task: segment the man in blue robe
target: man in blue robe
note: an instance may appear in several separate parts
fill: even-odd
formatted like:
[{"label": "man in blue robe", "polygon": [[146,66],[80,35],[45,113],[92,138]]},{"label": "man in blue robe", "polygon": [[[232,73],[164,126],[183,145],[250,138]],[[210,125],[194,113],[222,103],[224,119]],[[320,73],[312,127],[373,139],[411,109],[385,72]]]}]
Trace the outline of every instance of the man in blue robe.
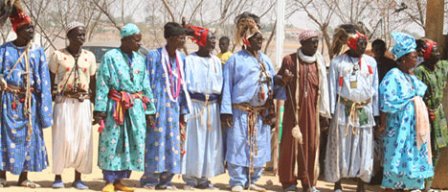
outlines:
[{"label": "man in blue robe", "polygon": [[[222,94],[221,115],[223,126],[228,129],[227,136],[227,149],[225,158],[227,162],[230,179],[231,191],[242,191],[246,188],[256,191],[262,191],[266,190],[253,184],[262,176],[264,164],[270,160],[270,141],[271,123],[273,105],[272,101],[274,94],[274,76],[275,72],[272,64],[269,58],[260,51],[262,46],[263,38],[258,25],[259,17],[249,13],[244,13],[237,17],[237,34],[239,34],[237,41],[243,43],[243,49],[233,55],[224,66],[224,86]],[[276,94],[279,98],[284,99],[285,94]]]},{"label": "man in blue robe", "polygon": [[181,163],[180,158],[182,153],[180,127],[182,127],[183,117],[188,111],[187,103],[188,99],[188,94],[186,90],[184,66],[185,61],[185,57],[178,49],[183,47],[185,42],[185,30],[179,23],[169,22],[164,27],[164,36],[167,41],[166,46],[157,49],[150,52],[147,57],[147,69],[150,75],[150,82],[154,97],[154,103],[156,107],[155,121],[155,125],[148,127],[146,140],[145,159],[145,172],[140,181],[143,187],[149,189],[175,189],[171,184],[171,181],[174,175],[181,172]]},{"label": "man in blue robe", "polygon": [[11,42],[8,42],[0,46],[0,78],[1,104],[0,115],[0,187],[6,186],[6,170],[16,175],[20,174],[18,182],[20,186],[32,188],[41,187],[28,179],[27,172],[40,172],[48,166],[48,162],[47,153],[43,137],[43,129],[51,126],[53,122],[52,117],[52,102],[50,86],[51,86],[48,65],[43,48],[32,45],[31,42],[35,33],[34,27],[29,16],[19,10],[15,10],[10,18],[13,28],[17,35],[17,39]]}]

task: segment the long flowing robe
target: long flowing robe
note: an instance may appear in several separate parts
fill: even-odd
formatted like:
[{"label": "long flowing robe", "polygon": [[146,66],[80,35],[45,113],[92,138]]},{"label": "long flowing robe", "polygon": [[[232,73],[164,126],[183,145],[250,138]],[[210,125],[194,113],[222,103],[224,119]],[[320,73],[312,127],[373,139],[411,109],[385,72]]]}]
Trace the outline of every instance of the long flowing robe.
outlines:
[{"label": "long flowing robe", "polygon": [[[28,134],[28,117],[23,114],[24,103],[20,102],[11,92],[2,92],[1,98],[0,137],[1,141],[0,150],[0,159],[2,162],[0,165],[0,170],[8,171],[14,174],[19,174],[25,171],[40,172],[48,166],[48,158],[43,136],[43,129],[51,126],[53,122],[52,115],[52,110],[51,85],[47,61],[43,48],[32,47],[29,50],[28,54],[31,76],[31,86],[34,90],[31,95],[31,109],[32,133],[30,141],[25,140]],[[25,47],[16,47],[12,42],[8,42],[0,47],[0,74],[4,76],[8,85],[24,88],[25,59],[21,59],[15,68],[13,68],[20,56],[25,51]],[[13,103],[15,103],[16,107],[14,110]]]},{"label": "long flowing robe", "polygon": [[[265,94],[264,99],[260,101],[260,65],[256,58],[251,55],[244,49],[232,55],[224,67],[224,85],[221,104],[221,114],[232,114],[233,118],[233,126],[227,130],[227,149],[225,159],[228,163],[243,167],[250,167],[250,147],[247,141],[248,135],[248,113],[236,108],[232,108],[232,104],[236,104],[247,103],[254,107],[259,106],[263,106],[267,100],[267,87],[266,83],[261,84]],[[261,114],[256,119],[255,127],[256,131],[256,138],[257,152],[253,158],[254,162],[252,162],[254,167],[259,168],[263,167],[266,162],[270,161],[270,155],[271,151],[270,142],[270,138],[271,126],[263,123]],[[264,64],[271,79],[270,85],[274,90],[273,79],[275,72],[272,64],[268,56],[260,52],[258,57]],[[275,95],[280,99],[284,99],[280,93]]]},{"label": "long flowing robe", "polygon": [[[96,76],[97,84],[96,88],[95,111],[106,112],[107,116],[105,122],[106,127],[100,135],[99,146],[98,165],[102,170],[113,171],[126,171],[131,170],[140,171],[144,171],[144,152],[146,129],[146,124],[145,115],[150,115],[155,113],[155,108],[152,99],[153,97],[151,88],[149,84],[149,75],[146,70],[144,57],[135,52],[132,53],[132,60],[131,65],[127,55],[118,48],[109,51],[104,55],[100,66]],[[152,101],[145,105],[141,99],[134,99],[132,107],[126,111],[123,125],[118,125],[113,117],[113,109],[116,103],[107,96],[112,89],[119,91],[124,91],[131,94],[141,92]]]},{"label": "long flowing robe", "polygon": [[434,72],[424,65],[419,65],[415,71],[415,75],[428,86],[427,90],[424,97],[424,100],[428,108],[433,111],[435,115],[435,119],[431,123],[432,130],[431,131],[431,136],[433,152],[434,157],[436,158],[441,149],[448,146],[448,130],[446,118],[443,106],[442,104],[444,95],[444,89],[447,83],[448,77],[448,61],[442,60],[436,64]]},{"label": "long flowing robe", "polygon": [[[62,95],[63,92],[74,91],[73,87],[76,85],[78,91],[88,93],[89,89],[90,77],[95,75],[97,66],[95,57],[93,53],[83,49],[78,59],[75,63],[75,59],[65,48],[54,52],[50,60],[49,65],[50,70],[55,76],[55,82],[58,94],[55,99],[54,112],[54,123],[52,130],[53,163],[52,168],[54,174],[62,174],[64,168],[73,167],[77,171],[84,174],[91,173],[93,157],[92,125],[91,120],[92,120],[91,103],[89,99],[80,100],[73,98],[69,98]],[[78,67],[74,67],[76,62]]]},{"label": "long flowing robe", "polygon": [[[363,54],[361,58],[355,58],[344,54],[334,58],[331,62],[329,75],[330,103],[330,110],[333,115],[330,125],[326,150],[325,165],[325,177],[327,181],[334,182],[338,181],[342,178],[347,178],[354,177],[359,178],[366,182],[370,181],[372,175],[373,163],[373,126],[375,126],[374,117],[379,115],[378,106],[378,76],[376,62],[372,57]],[[362,107],[351,110],[353,106],[343,101],[344,99],[353,102],[367,102]],[[359,61],[361,59],[361,64],[355,75],[356,78],[353,77],[354,67]],[[351,86],[352,80],[356,80],[357,84],[356,88]],[[350,118],[350,111],[355,118]]]},{"label": "long flowing robe", "polygon": [[427,86],[414,75],[408,75],[395,68],[386,74],[380,86],[380,107],[381,111],[387,113],[387,127],[384,136],[384,145],[385,149],[384,162],[384,177],[382,183],[382,187],[396,189],[403,189],[407,190],[414,189],[423,189],[424,185],[425,179],[433,176],[433,166],[429,163],[427,147],[428,143],[424,143],[418,150],[416,139],[416,114],[413,100],[416,95],[422,97],[425,93]]},{"label": "long flowing robe", "polygon": [[[224,173],[224,162],[223,143],[219,107],[219,100],[206,102],[192,98],[192,109],[187,116],[186,137],[185,147],[186,153],[182,160],[182,174],[199,178],[203,177],[208,178]],[[220,95],[222,90],[223,82],[222,65],[219,59],[215,56],[205,57],[201,57],[194,53],[186,57],[186,76],[188,91],[195,94],[199,93],[205,95]]]},{"label": "long flowing robe", "polygon": [[[278,75],[283,75],[286,69],[293,73],[295,77],[290,83],[286,95],[283,131],[280,148],[280,153],[279,178],[284,188],[297,184],[297,179],[302,180],[302,185],[308,185],[307,175],[309,179],[312,186],[316,185],[319,174],[319,156],[320,134],[319,116],[330,118],[330,114],[328,92],[328,85],[326,75],[326,68],[322,56],[319,54],[315,55],[319,61],[312,63],[305,63],[298,58],[298,53],[294,53],[285,57]],[[298,116],[299,124],[303,137],[303,149],[295,144],[292,134],[292,130],[296,124],[296,114]],[[307,94],[305,97],[305,90],[307,90]],[[297,107],[297,113],[294,111]],[[297,173],[293,172],[297,169]],[[298,61],[301,64],[297,65]]]},{"label": "long flowing robe", "polygon": [[[172,90],[167,86],[166,82],[169,75],[164,70],[162,59],[163,48],[159,48],[152,51],[147,55],[147,69],[150,74],[150,79],[151,87],[154,91],[154,101],[156,108],[156,126],[148,129],[148,133],[146,139],[145,168],[145,173],[142,177],[142,181],[145,182],[147,174],[160,173],[166,172],[171,173],[180,173],[181,163],[180,159],[181,155],[181,142],[179,128],[179,123],[180,115],[188,113],[188,109],[186,97],[186,93],[182,89],[178,98],[171,100],[167,92]],[[178,54],[181,70],[181,74],[172,75],[172,81],[177,83],[171,86],[176,88],[179,75],[183,75],[184,66],[181,64],[185,62],[185,57],[181,52],[176,51],[177,56]],[[169,62],[173,71],[176,71],[176,60]]]}]

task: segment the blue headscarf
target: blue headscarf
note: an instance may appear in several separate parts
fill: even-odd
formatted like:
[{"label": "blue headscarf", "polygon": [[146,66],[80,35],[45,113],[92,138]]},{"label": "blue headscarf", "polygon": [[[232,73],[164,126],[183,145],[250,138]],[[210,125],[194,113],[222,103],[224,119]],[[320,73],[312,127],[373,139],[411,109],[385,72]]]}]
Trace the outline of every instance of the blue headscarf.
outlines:
[{"label": "blue headscarf", "polygon": [[121,28],[120,33],[121,38],[123,38],[137,34],[141,33],[140,32],[140,30],[135,24],[131,23],[129,23],[127,24]]},{"label": "blue headscarf", "polygon": [[416,47],[417,47],[415,38],[408,34],[399,32],[394,32],[390,35],[392,35],[392,37],[395,42],[395,44],[392,49],[392,53],[395,55],[396,59],[398,59],[407,54],[412,52],[416,51]]}]

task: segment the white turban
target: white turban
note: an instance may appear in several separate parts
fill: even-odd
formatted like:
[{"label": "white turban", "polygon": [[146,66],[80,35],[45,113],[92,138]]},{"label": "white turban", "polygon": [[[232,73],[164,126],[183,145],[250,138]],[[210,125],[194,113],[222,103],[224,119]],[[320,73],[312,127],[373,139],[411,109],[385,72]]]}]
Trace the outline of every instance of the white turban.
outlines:
[{"label": "white turban", "polygon": [[66,35],[72,30],[78,27],[84,27],[86,26],[82,23],[76,21],[72,21],[74,22],[71,22],[67,25],[65,29]]}]

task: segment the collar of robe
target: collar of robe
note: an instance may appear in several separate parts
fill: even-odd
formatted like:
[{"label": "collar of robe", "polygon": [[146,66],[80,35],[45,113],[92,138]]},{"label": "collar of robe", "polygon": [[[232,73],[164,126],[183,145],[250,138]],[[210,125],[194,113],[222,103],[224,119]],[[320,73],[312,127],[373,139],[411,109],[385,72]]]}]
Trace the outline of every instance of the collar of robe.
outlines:
[{"label": "collar of robe", "polygon": [[315,54],[312,56],[308,56],[304,54],[303,53],[301,49],[299,49],[298,54],[299,57],[303,62],[308,63],[315,63],[317,60],[316,54]]}]

